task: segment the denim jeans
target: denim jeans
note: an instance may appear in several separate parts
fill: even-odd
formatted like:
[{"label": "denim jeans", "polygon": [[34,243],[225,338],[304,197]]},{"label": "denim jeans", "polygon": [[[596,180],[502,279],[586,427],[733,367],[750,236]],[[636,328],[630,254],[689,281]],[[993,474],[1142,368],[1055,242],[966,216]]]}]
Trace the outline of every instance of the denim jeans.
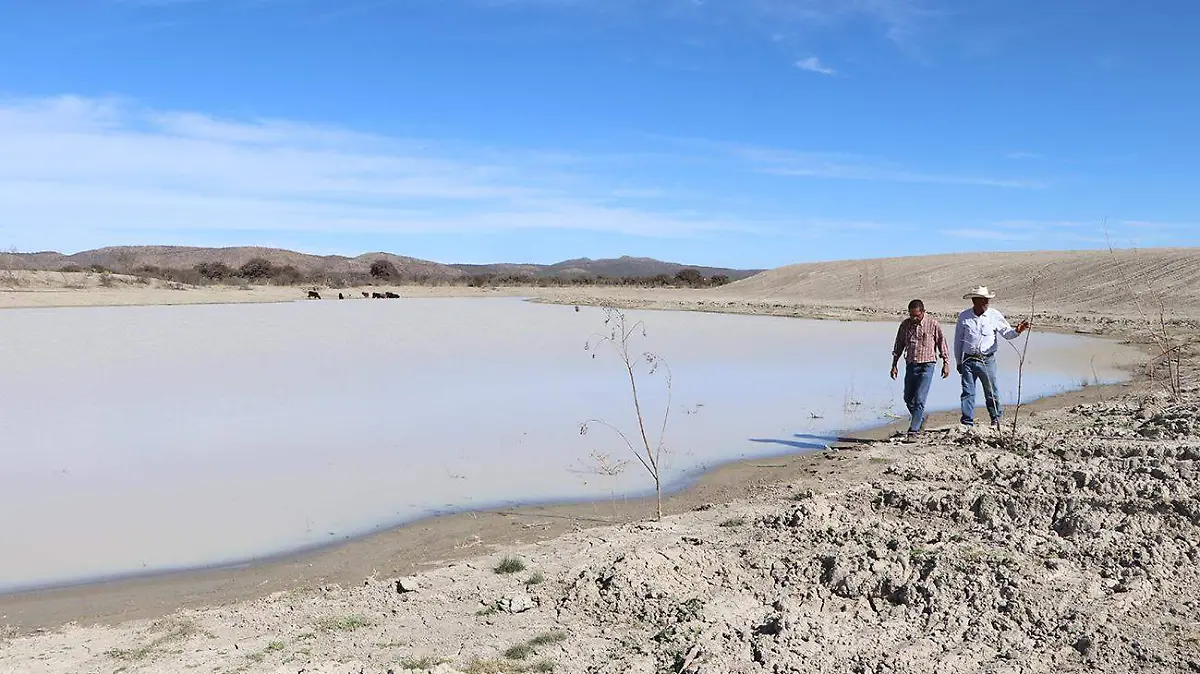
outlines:
[{"label": "denim jeans", "polygon": [[987,409],[992,422],[996,423],[1001,419],[1002,413],[999,397],[996,374],[996,358],[994,354],[984,359],[964,359],[962,363],[961,379],[962,383],[961,404],[961,423],[965,425],[974,425],[974,419],[976,388],[977,381],[982,385]]},{"label": "denim jeans", "polygon": [[928,393],[934,377],[936,362],[929,363],[906,363],[904,383],[904,401],[911,415],[910,431],[918,431],[923,424],[926,416],[925,410]]}]

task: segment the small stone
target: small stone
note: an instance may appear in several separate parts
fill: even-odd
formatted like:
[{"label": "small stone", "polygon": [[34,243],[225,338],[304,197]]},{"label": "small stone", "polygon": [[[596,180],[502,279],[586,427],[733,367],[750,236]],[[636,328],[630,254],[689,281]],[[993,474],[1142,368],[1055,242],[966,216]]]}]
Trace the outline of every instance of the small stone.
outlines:
[{"label": "small stone", "polygon": [[502,599],[498,604],[499,609],[505,613],[516,614],[525,612],[535,608],[536,604],[535,600],[529,595],[524,593],[519,593]]}]

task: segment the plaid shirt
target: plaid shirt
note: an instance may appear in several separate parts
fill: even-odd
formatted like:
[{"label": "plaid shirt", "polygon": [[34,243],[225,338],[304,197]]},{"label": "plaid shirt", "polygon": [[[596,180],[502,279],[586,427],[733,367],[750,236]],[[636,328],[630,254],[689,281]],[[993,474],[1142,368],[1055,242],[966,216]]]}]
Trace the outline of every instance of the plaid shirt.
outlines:
[{"label": "plaid shirt", "polygon": [[936,362],[938,356],[948,361],[948,354],[946,341],[939,323],[929,315],[925,315],[919,323],[909,318],[904,320],[900,325],[896,338],[892,355],[897,358],[907,351],[906,359],[907,363],[925,363]]}]

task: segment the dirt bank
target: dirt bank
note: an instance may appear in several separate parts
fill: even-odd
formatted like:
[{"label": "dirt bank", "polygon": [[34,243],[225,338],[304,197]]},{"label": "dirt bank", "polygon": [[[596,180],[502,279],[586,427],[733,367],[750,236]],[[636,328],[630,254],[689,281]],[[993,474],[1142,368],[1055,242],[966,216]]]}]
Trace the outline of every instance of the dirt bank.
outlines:
[{"label": "dirt bank", "polygon": [[[106,672],[117,671],[383,672],[404,669],[437,671],[696,672],[845,671],[906,672],[1196,671],[1200,663],[1200,402],[1194,389],[1180,403],[1139,391],[1035,413],[1016,437],[938,429],[920,443],[855,443],[806,458],[795,480],[765,481],[747,496],[718,505],[702,504],[666,520],[600,527],[537,543],[513,546],[403,578],[387,572],[341,585],[312,586],[215,608],[180,611],[163,620],[66,629],[8,641],[0,652],[0,672]],[[506,575],[493,571],[504,556],[518,558],[525,569]]]}]

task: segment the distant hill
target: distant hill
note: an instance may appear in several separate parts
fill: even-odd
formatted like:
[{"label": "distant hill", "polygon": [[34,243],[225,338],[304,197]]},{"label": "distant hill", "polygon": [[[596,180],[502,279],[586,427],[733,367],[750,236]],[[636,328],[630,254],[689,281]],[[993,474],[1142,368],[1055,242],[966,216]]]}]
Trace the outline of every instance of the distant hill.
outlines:
[{"label": "distant hill", "polygon": [[607,276],[612,277],[649,277],[661,274],[673,275],[684,268],[693,268],[705,276],[724,274],[735,280],[752,276],[758,270],[740,270],[686,265],[647,258],[625,257],[605,260],[575,259],[549,265],[500,263],[484,265],[446,264],[382,252],[366,253],[355,257],[311,255],[282,249],[257,247],[210,248],[173,246],[126,246],[96,249],[69,255],[51,251],[32,253],[0,253],[0,266],[16,269],[57,270],[69,265],[84,267],[99,265],[112,271],[126,272],[149,266],[167,269],[191,269],[200,263],[221,263],[235,269],[255,258],[262,258],[277,266],[291,265],[304,274],[328,273],[335,274],[368,273],[372,262],[382,259],[391,261],[404,276],[424,276],[433,279],[453,279],[482,274],[512,274],[539,277]]},{"label": "distant hill", "polygon": [[673,276],[682,269],[694,269],[706,277],[722,274],[733,280],[748,278],[762,270],[746,270],[690,265],[662,261],[652,258],[624,256],[616,259],[601,259],[579,258],[548,265],[500,263],[499,264],[477,265],[455,264],[449,266],[469,274],[517,274],[538,277],[586,276],[593,277],[651,277],[661,274]]},{"label": "distant hill", "polygon": [[901,311],[910,299],[921,298],[929,308],[948,311],[966,306],[961,296],[973,286],[986,285],[998,295],[992,303],[1004,312],[1019,315],[1028,311],[1034,277],[1040,273],[1036,296],[1037,308],[1067,312],[1103,311],[1132,299],[1123,277],[1128,278],[1135,291],[1147,298],[1157,295],[1164,297],[1172,310],[1200,305],[1200,248],[1164,248],[1133,250],[1049,251],[1002,253],[972,253],[795,264],[771,270],[712,291],[717,294],[768,301],[774,299],[843,306],[871,306]]}]

